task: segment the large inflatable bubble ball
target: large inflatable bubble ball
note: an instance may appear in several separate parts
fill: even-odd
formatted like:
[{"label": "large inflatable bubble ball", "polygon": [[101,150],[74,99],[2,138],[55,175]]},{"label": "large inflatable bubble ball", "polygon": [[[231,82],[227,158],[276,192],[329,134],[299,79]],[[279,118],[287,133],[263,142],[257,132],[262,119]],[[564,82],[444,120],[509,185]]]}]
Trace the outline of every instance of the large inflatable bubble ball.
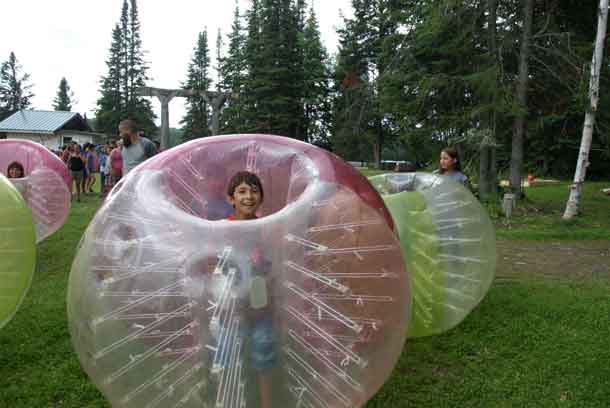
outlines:
[{"label": "large inflatable bubble ball", "polygon": [[10,321],[19,306],[29,287],[34,271],[36,260],[36,247],[34,225],[30,211],[19,193],[8,179],[0,174],[0,328]]},{"label": "large inflatable bubble ball", "polygon": [[28,140],[12,139],[0,140],[0,172],[9,178],[8,169],[13,163],[17,163],[23,167],[24,173],[19,177],[10,179],[21,194],[32,211],[36,230],[37,242],[41,241],[52,234],[63,225],[69,213],[71,197],[70,190],[70,175],[66,165],[56,155],[40,144]]},{"label": "large inflatable bubble ball", "polygon": [[494,278],[496,261],[495,234],[493,226],[485,210],[474,196],[462,185],[444,176],[426,173],[392,173],[372,177],[368,179],[382,195],[386,204],[392,215],[398,232],[411,279],[413,300],[412,313],[408,337],[418,337],[441,333],[458,325],[485,296]]},{"label": "large inflatable bubble ball", "polygon": [[[271,135],[231,135],[199,139],[161,153],[135,168],[113,189],[85,232],[71,271],[68,298],[68,316],[73,343],[85,370],[115,407],[360,407],[373,395],[389,375],[402,350],[410,314],[410,288],[400,246],[393,230],[391,218],[379,194],[356,170],[332,154],[302,142]],[[227,220],[234,210],[227,202],[227,185],[234,174],[244,170],[256,174],[262,182],[263,200],[255,220]]]}]

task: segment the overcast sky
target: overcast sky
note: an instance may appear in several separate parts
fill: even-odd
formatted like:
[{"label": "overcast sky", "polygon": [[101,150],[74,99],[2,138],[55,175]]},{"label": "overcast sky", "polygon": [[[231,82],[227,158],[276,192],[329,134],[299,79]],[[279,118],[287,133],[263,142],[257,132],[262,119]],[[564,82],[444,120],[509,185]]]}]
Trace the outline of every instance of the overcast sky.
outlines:
[{"label": "overcast sky", "polygon": [[[25,73],[30,74],[35,96],[31,102],[35,109],[52,110],[52,104],[62,77],[66,78],[77,100],[72,109],[93,118],[99,91],[99,80],[107,71],[106,60],[111,42],[111,33],[114,26],[119,20],[123,0],[104,0],[88,1],[66,0],[44,1],[36,0],[2,1],[2,21],[0,25],[0,62],[6,61],[13,50]],[[147,85],[164,88],[177,88],[185,80],[187,66],[192,56],[198,34],[207,27],[211,58],[216,57],[215,45],[218,28],[222,31],[226,46],[226,35],[230,32],[235,4],[234,0],[175,0],[171,1],[139,0],[138,7],[143,45],[150,68],[148,74],[151,78]],[[331,55],[337,52],[337,40],[336,28],[341,24],[340,9],[347,16],[351,15],[350,0],[308,0],[308,6],[312,1],[319,23],[323,41]],[[183,98],[176,98],[170,104],[170,125],[176,128],[184,113]],[[250,0],[238,0],[241,14],[249,7]],[[160,106],[156,98],[152,100],[155,113],[160,117]]]}]

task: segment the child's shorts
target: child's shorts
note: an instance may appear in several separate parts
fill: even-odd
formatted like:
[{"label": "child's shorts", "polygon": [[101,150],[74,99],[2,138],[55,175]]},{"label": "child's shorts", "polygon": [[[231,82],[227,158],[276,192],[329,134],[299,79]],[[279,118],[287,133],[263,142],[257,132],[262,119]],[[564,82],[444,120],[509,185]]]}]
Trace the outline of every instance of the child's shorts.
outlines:
[{"label": "child's shorts", "polygon": [[253,323],[250,332],[250,346],[251,362],[254,369],[258,371],[263,371],[272,368],[277,362],[276,337],[273,325],[273,320],[270,318],[264,318]]},{"label": "child's shorts", "polygon": [[[256,321],[246,326],[242,326],[239,331],[240,336],[246,340],[249,345],[248,351],[250,355],[250,363],[256,371],[264,371],[274,367],[277,361],[276,338],[276,334],[273,325],[273,320],[270,318],[265,318]],[[226,346],[231,350],[232,344],[219,344],[220,355],[226,353]]]}]

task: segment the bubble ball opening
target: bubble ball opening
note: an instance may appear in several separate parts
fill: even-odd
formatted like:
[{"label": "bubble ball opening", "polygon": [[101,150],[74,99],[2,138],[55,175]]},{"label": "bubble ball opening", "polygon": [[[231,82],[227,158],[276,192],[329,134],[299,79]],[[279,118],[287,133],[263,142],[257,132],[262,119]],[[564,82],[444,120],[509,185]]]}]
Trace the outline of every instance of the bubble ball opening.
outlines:
[{"label": "bubble ball opening", "polygon": [[66,166],[58,157],[42,145],[28,140],[10,139],[0,140],[0,172],[6,175],[8,167],[11,163],[16,162],[22,165],[24,169],[24,177],[10,180],[21,194],[31,211],[35,223],[37,242],[40,242],[58,230],[64,223],[69,213],[71,204],[70,175]]},{"label": "bubble ball opening", "polygon": [[[81,242],[69,277],[68,312],[72,340],[83,367],[113,406],[257,407],[269,404],[274,407],[355,407],[363,405],[387,379],[402,350],[409,318],[410,288],[400,245],[395,236],[391,217],[380,196],[356,170],[335,156],[316,147],[290,139],[268,135],[235,135],[204,138],[173,148],[141,164],[115,186],[89,226]],[[227,221],[232,209],[226,205],[228,178],[243,169],[259,175],[265,194],[255,220]]]},{"label": "bubble ball opening", "polygon": [[369,180],[381,194],[393,218],[399,235],[412,285],[413,306],[408,338],[419,337],[442,333],[458,325],[480,302],[489,290],[495,274],[496,258],[495,235],[494,228],[485,210],[476,198],[462,185],[442,175],[419,173],[391,173],[370,177]]},{"label": "bubble ball opening", "polygon": [[14,315],[26,294],[31,282],[36,262],[36,249],[34,225],[31,214],[20,194],[7,178],[0,174],[0,233],[1,237],[0,243],[0,328],[7,324]]}]

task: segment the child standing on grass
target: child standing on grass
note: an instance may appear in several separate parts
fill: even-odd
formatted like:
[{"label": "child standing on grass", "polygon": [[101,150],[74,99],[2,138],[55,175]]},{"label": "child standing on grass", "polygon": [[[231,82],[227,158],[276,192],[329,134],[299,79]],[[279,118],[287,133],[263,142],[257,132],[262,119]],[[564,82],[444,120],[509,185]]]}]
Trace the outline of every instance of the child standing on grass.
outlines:
[{"label": "child standing on grass", "polygon": [[109,146],[104,144],[101,151],[99,156],[100,170],[100,179],[101,185],[100,190],[100,194],[103,198],[109,190],[108,188],[110,179],[110,171]]},{"label": "child standing on grass", "polygon": [[111,186],[114,186],[121,179],[122,175],[123,167],[123,163],[121,150],[122,146],[122,140],[120,139],[115,143],[114,142],[113,147],[109,155],[110,166],[111,182]]},{"label": "child standing on grass", "polygon": [[83,192],[93,193],[93,186],[96,180],[96,174],[99,170],[99,161],[98,156],[95,150],[95,145],[89,144],[86,149],[86,174],[85,187],[83,188]]},{"label": "child standing on grass", "polygon": [[72,182],[75,185],[77,201],[80,202],[80,198],[85,168],[85,158],[81,151],[80,145],[74,144],[69,156],[68,162],[68,166],[70,170],[71,174],[71,192],[72,190]]},{"label": "child standing on grass", "polygon": [[[249,298],[246,302],[246,314],[249,326],[251,363],[257,374],[257,379],[260,398],[260,407],[265,408],[271,408],[272,384],[271,369],[276,365],[275,335],[270,303],[268,297],[270,262],[266,261],[261,248],[255,244],[250,250],[249,259],[251,266],[251,273],[250,282],[246,282],[249,289]],[[227,189],[228,200],[234,208],[234,214],[227,219],[233,221],[245,221],[257,219],[256,213],[263,201],[264,195],[262,184],[259,178],[255,174],[245,171],[240,171],[230,179]]]}]

